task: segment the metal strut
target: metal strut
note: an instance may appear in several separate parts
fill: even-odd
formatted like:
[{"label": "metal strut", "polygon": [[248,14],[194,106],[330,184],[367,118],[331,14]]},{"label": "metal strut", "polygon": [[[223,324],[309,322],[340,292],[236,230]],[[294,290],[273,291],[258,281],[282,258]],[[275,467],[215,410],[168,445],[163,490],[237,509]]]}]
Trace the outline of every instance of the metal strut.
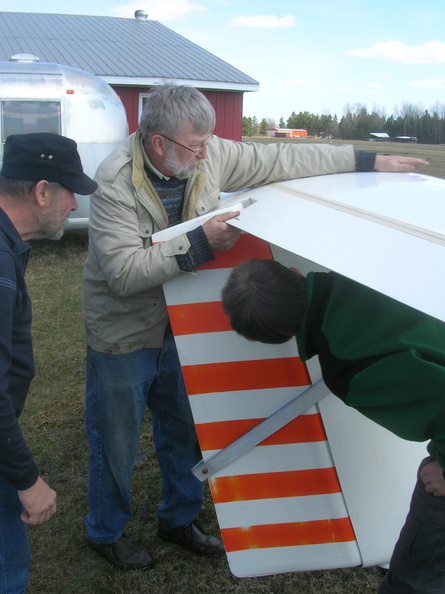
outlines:
[{"label": "metal strut", "polygon": [[326,396],[330,392],[323,380],[321,379],[276,412],[206,461],[202,460],[191,469],[194,474],[201,482],[213,477],[216,473],[273,434],[306,411]]}]

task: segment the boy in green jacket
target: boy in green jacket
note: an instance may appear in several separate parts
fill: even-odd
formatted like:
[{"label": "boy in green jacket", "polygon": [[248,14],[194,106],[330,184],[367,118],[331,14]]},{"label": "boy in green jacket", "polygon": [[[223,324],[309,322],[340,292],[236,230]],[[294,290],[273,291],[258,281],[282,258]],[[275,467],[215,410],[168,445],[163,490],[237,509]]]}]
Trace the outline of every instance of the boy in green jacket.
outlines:
[{"label": "boy in green jacket", "polygon": [[372,420],[403,438],[414,441],[430,440],[428,447],[430,456],[422,462],[409,513],[392,557],[390,567],[379,590],[380,594],[394,592],[431,594],[445,591],[445,496],[445,480],[442,473],[445,466],[445,323],[335,273],[309,273],[306,278],[298,271],[271,260],[249,260],[233,269],[222,292],[223,305],[234,330],[249,340],[278,345],[296,336],[300,358],[305,361],[318,354],[324,380],[331,392]]}]

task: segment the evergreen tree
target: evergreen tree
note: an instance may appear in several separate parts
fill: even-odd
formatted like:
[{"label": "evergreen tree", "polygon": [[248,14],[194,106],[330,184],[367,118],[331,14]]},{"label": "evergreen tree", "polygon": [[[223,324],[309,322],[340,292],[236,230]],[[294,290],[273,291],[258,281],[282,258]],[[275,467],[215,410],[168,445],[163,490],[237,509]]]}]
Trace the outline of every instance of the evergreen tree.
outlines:
[{"label": "evergreen tree", "polygon": [[252,129],[253,135],[258,135],[259,133],[259,125],[258,120],[255,115],[252,118]]},{"label": "evergreen tree", "polygon": [[266,137],[269,126],[267,120],[264,118],[263,118],[259,126],[259,134]]},{"label": "evergreen tree", "polygon": [[242,135],[245,136],[252,136],[254,135],[252,123],[252,118],[250,117],[243,117],[242,120]]},{"label": "evergreen tree", "polygon": [[292,112],[287,121],[286,128],[290,128],[290,129],[298,127],[295,125],[296,123],[298,115],[294,112]]}]

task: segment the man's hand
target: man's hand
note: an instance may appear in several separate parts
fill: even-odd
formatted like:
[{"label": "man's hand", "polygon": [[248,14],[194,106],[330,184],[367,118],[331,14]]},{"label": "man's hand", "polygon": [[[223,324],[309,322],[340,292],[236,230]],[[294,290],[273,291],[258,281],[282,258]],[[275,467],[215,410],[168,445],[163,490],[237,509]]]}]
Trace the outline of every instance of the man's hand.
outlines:
[{"label": "man's hand", "polygon": [[235,244],[238,239],[241,231],[225,222],[240,215],[239,210],[218,215],[212,218],[203,224],[202,228],[213,251],[217,251],[228,250]]},{"label": "man's hand", "polygon": [[25,524],[32,525],[42,524],[50,519],[56,511],[56,494],[40,476],[33,486],[25,490],[18,491],[19,498],[25,510],[21,513],[21,519]]},{"label": "man's hand", "polygon": [[420,471],[420,477],[425,487],[425,490],[435,496],[445,496],[445,479],[443,473],[443,469],[436,460],[425,465]]},{"label": "man's hand", "polygon": [[385,155],[377,155],[375,161],[374,170],[382,172],[410,172],[414,171],[418,168],[429,164],[427,161],[412,157],[393,156]]}]

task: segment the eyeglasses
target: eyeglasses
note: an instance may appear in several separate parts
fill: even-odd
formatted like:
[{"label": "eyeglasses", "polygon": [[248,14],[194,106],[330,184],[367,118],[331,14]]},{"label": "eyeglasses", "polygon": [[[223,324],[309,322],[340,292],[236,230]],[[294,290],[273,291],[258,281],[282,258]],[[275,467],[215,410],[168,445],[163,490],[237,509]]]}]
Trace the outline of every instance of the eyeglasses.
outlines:
[{"label": "eyeglasses", "polygon": [[158,134],[161,136],[184,148],[193,153],[195,157],[206,147],[208,143],[213,137],[213,135],[210,135],[205,142],[204,142],[196,149],[191,148],[183,144],[164,134]]}]

